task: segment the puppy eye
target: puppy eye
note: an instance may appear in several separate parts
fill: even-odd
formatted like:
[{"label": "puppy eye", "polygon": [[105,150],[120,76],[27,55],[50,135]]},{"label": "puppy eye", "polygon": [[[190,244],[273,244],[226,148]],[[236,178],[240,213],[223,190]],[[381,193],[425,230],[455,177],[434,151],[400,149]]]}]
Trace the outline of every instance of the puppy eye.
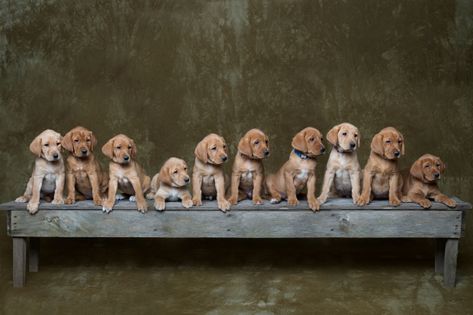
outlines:
[{"label": "puppy eye", "polygon": [[130,145],[129,144],[128,149],[131,149],[133,147]]},{"label": "puppy eye", "polygon": [[356,138],[359,136],[356,134],[353,136]]},{"label": "puppy eye", "polygon": [[311,142],[315,140],[312,136],[311,138],[309,138],[310,143]]},{"label": "puppy eye", "polygon": [[61,144],[61,142],[57,142],[57,146],[60,146]]},{"label": "puppy eye", "polygon": [[90,139],[85,140],[88,142],[89,142],[92,140]]},{"label": "puppy eye", "polygon": [[430,166],[430,164],[426,164],[425,167],[425,168],[429,168]]},{"label": "puppy eye", "polygon": [[116,149],[121,149],[121,146],[117,146]]},{"label": "puppy eye", "polygon": [[386,143],[390,144],[391,142],[391,140],[387,140]]},{"label": "puppy eye", "polygon": [[77,139],[75,139],[74,142],[77,143],[80,141]]},{"label": "puppy eye", "polygon": [[258,145],[260,143],[259,140],[257,140],[253,143],[256,145]]},{"label": "puppy eye", "polygon": [[402,142],[402,140],[398,140],[398,143],[401,144]]},{"label": "puppy eye", "polygon": [[173,173],[173,174],[177,174],[178,172],[178,170],[174,170]]},{"label": "puppy eye", "polygon": [[347,136],[347,132],[343,132],[342,134],[343,136]]},{"label": "puppy eye", "polygon": [[438,163],[435,165],[438,167],[442,166]]},{"label": "puppy eye", "polygon": [[44,146],[47,147],[50,145],[47,143],[45,143]]},{"label": "puppy eye", "polygon": [[265,143],[268,144],[270,142],[267,140],[265,140]]},{"label": "puppy eye", "polygon": [[226,149],[226,145],[223,145],[223,148]]},{"label": "puppy eye", "polygon": [[215,151],[217,148],[215,147],[211,147],[211,150]]},{"label": "puppy eye", "polygon": [[187,171],[187,167],[185,167],[184,170]]}]

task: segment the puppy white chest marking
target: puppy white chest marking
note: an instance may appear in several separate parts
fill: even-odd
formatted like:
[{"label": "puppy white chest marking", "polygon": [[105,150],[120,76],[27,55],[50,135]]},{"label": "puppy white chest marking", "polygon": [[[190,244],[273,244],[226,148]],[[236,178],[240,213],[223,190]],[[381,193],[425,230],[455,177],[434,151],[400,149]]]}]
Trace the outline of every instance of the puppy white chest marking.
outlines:
[{"label": "puppy white chest marking", "polygon": [[308,169],[301,169],[299,173],[296,175],[296,179],[297,179],[301,181],[306,181],[308,177],[308,173],[309,173]]},{"label": "puppy white chest marking", "polygon": [[55,183],[56,179],[56,175],[52,173],[49,173],[44,176],[41,188],[41,190],[48,193],[51,193],[55,191],[55,187],[56,185]]},{"label": "puppy white chest marking", "polygon": [[168,195],[166,199],[166,200],[171,201],[178,201],[180,199],[179,196],[179,191],[176,189],[172,189],[168,191]]}]

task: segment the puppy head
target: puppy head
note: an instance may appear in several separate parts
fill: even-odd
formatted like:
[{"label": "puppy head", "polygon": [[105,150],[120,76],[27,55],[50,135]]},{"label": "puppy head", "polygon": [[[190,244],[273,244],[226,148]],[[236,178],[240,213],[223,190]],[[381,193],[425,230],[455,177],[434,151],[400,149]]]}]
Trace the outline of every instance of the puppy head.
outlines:
[{"label": "puppy head", "polygon": [[415,161],[412,166],[410,170],[410,174],[414,177],[420,180],[425,183],[431,183],[439,180],[441,176],[444,172],[446,167],[442,160],[440,158],[430,154],[425,154]]},{"label": "puppy head", "polygon": [[61,159],[61,146],[62,136],[58,133],[49,129],[44,131],[40,134],[31,142],[30,147],[30,151],[39,157],[43,158],[50,162],[57,161]]},{"label": "puppy head", "polygon": [[73,154],[74,156],[79,158],[88,157],[91,152],[93,152],[94,148],[97,143],[97,141],[93,133],[89,130],[85,128],[79,126],[69,131],[63,138],[62,144],[64,148]]},{"label": "puppy head", "polygon": [[104,155],[105,155],[111,159],[115,162],[121,164],[128,164],[131,160],[136,158],[137,149],[134,141],[130,138],[122,134],[119,134],[111,139],[102,147],[102,151]]},{"label": "puppy head", "polygon": [[327,140],[335,147],[341,149],[340,151],[345,152],[352,152],[356,150],[360,145],[360,134],[357,127],[349,123],[343,123],[333,127],[327,134]]},{"label": "puppy head", "polygon": [[390,160],[394,160],[399,158],[405,154],[404,138],[401,133],[392,127],[388,127],[383,129],[377,134],[373,138],[371,144],[371,150],[375,153],[381,156],[386,159]]},{"label": "puppy head", "polygon": [[269,156],[270,153],[269,148],[269,139],[261,130],[257,129],[251,129],[240,139],[238,147],[239,152],[250,158],[255,159],[263,159]]},{"label": "puppy head", "polygon": [[159,175],[159,180],[164,183],[170,186],[175,187],[181,187],[185,186],[190,183],[190,178],[187,171],[187,165],[185,161],[178,158],[172,157],[166,161],[160,170]]},{"label": "puppy head", "polygon": [[207,163],[219,165],[223,163],[228,159],[227,150],[226,144],[224,138],[214,133],[208,135],[198,143],[196,147],[194,152],[196,157],[204,163]]},{"label": "puppy head", "polygon": [[325,152],[325,148],[322,142],[323,138],[322,134],[316,129],[311,127],[307,127],[296,134],[292,140],[292,147],[299,151],[303,152],[305,154],[310,157],[315,157],[324,153]]}]

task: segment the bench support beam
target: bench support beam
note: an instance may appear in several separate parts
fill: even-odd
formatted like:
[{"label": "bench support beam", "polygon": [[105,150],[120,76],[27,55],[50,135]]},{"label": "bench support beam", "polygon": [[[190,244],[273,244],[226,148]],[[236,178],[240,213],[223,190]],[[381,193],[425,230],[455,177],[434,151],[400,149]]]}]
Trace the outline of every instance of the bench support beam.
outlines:
[{"label": "bench support beam", "polygon": [[16,288],[23,287],[26,282],[26,274],[27,252],[27,238],[20,238],[14,237],[13,240],[13,286]]},{"label": "bench support beam", "polygon": [[459,242],[458,239],[447,239],[445,246],[444,269],[444,285],[447,287],[455,287],[457,260],[458,250],[458,246]]}]

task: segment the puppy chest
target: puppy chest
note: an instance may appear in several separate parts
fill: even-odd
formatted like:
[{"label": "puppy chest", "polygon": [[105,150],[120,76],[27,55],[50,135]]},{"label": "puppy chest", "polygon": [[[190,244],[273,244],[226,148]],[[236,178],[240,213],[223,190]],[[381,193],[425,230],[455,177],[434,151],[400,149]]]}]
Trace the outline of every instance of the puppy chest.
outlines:
[{"label": "puppy chest", "polygon": [[334,179],[336,188],[342,190],[350,190],[351,188],[351,184],[350,175],[348,171],[344,170],[337,170],[335,174],[335,178]]},{"label": "puppy chest", "polygon": [[254,176],[254,171],[252,170],[248,170],[244,172],[242,172],[241,177],[240,176],[242,182],[250,183],[250,182],[252,183]]},{"label": "puppy chest", "polygon": [[215,186],[215,181],[214,176],[210,175],[211,176],[204,176],[202,179],[202,186],[205,187],[211,187]]},{"label": "puppy chest", "polygon": [[51,193],[55,191],[55,187],[56,185],[55,183],[56,179],[56,175],[51,174],[47,174],[43,179],[41,190],[45,192]]}]

